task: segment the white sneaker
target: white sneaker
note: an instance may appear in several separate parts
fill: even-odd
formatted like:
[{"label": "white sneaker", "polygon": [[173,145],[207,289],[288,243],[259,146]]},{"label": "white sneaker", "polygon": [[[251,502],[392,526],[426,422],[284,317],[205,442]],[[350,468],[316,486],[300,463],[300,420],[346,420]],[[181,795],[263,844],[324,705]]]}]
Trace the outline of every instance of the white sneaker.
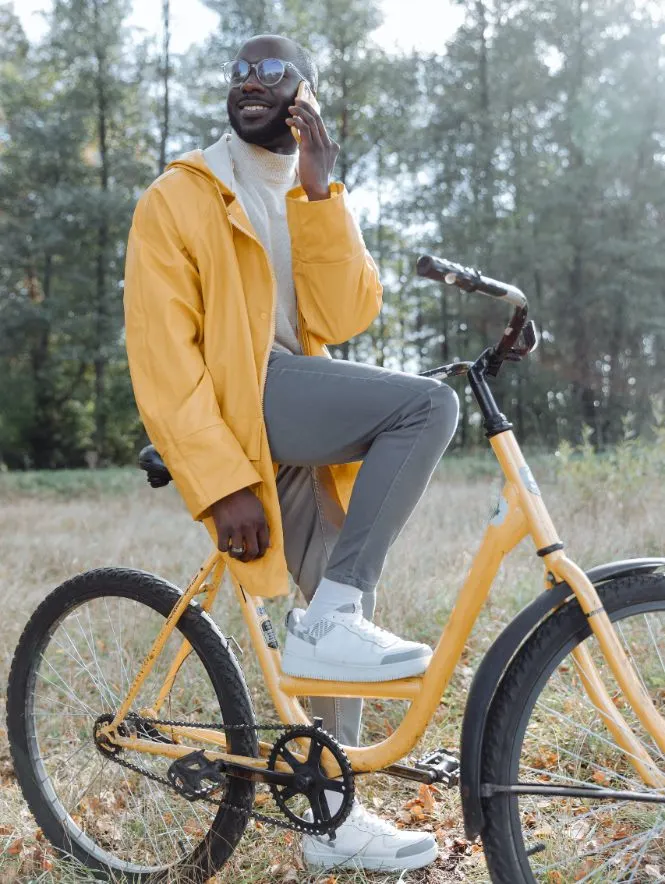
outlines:
[{"label": "white sneaker", "polygon": [[432,649],[424,644],[404,640],[363,618],[361,604],[349,604],[334,610],[308,628],[299,625],[304,611],[296,608],[287,616],[287,633],[281,667],[285,674],[308,678],[345,681],[385,681],[419,675],[426,670],[432,655]]},{"label": "white sneaker", "polygon": [[357,800],[348,817],[334,833],[334,839],[327,836],[304,835],[302,843],[304,860],[310,866],[322,869],[331,869],[336,867],[372,870],[409,870],[423,867],[433,862],[439,853],[434,835],[424,832],[400,830],[387,821],[366,810]]}]

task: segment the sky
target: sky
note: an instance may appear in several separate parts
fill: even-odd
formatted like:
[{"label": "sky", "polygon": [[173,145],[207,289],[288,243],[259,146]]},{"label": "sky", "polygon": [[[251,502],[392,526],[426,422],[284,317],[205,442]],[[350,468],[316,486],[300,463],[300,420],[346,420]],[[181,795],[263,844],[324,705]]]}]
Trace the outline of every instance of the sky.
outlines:
[{"label": "sky", "polygon": [[[384,24],[374,35],[378,42],[386,49],[410,50],[415,48],[425,52],[442,52],[446,41],[461,21],[460,10],[448,0],[381,0],[385,18]],[[216,27],[218,17],[203,5],[202,0],[171,0],[172,35],[171,46],[173,53],[182,53],[195,42],[200,42],[204,34]],[[51,7],[48,0],[14,0],[14,10],[19,17],[30,39],[38,39],[44,31],[43,18],[38,13]],[[159,34],[161,25],[161,12],[162,0],[134,0],[131,24],[144,29],[147,33]]]}]

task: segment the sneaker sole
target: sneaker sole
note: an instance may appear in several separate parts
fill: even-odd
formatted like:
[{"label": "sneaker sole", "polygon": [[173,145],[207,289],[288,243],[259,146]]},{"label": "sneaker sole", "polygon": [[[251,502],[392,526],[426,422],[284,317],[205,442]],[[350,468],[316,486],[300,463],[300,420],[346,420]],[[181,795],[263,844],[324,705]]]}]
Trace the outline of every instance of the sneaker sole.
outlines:
[{"label": "sneaker sole", "polygon": [[394,664],[389,664],[372,667],[356,667],[303,658],[296,655],[284,653],[281,666],[283,674],[295,677],[332,681],[351,682],[375,682],[388,681],[421,675],[426,671],[432,656],[420,657]]},{"label": "sneaker sole", "polygon": [[435,845],[426,851],[400,859],[371,856],[359,854],[343,858],[329,854],[313,852],[303,849],[303,858],[309,867],[327,870],[346,868],[361,869],[375,871],[381,870],[386,871],[398,871],[411,870],[424,867],[434,862],[438,855],[438,846]]}]

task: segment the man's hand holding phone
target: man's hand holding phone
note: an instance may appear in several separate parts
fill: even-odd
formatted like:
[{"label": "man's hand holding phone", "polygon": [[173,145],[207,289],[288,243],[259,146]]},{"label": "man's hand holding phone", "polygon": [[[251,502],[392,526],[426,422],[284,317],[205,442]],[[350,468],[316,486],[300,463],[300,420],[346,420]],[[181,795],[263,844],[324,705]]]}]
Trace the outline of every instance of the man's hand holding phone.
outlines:
[{"label": "man's hand holding phone", "polygon": [[329,182],[340,148],[329,136],[320,115],[318,102],[305,81],[301,81],[293,106],[288,107],[291,115],[286,121],[300,146],[299,169],[300,182],[310,201],[325,199],[329,198]]}]

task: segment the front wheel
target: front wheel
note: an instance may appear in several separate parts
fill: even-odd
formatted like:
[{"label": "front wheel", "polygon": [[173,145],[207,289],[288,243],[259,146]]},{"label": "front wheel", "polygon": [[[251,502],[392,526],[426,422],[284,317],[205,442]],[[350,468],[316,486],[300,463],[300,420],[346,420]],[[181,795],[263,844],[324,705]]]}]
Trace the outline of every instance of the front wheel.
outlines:
[{"label": "front wheel", "polygon": [[[545,620],[518,652],[500,685],[491,706],[483,742],[482,777],[483,784],[545,783],[565,787],[587,786],[618,790],[663,793],[647,787],[604,723],[602,713],[590,702],[571,651],[582,644],[588,649],[616,706],[660,770],[665,773],[665,758],[624,700],[575,598]],[[572,882],[644,882],[665,879],[665,804],[628,801],[497,793],[484,799],[485,825],[482,838],[492,882],[500,884],[568,884]],[[628,656],[661,715],[665,714],[665,574],[614,579],[597,590]]]},{"label": "front wheel", "polygon": [[[96,720],[113,715],[127,693],[164,621],[181,596],[178,588],[146,572],[110,568],[86,572],[60,585],[40,604],[24,630],[15,653],[8,684],[7,719],[9,740],[16,776],[36,820],[48,839],[66,856],[114,881],[150,882],[185,881],[197,884],[207,881],[232,853],[246,826],[253,801],[253,783],[230,777],[215,798],[228,802],[235,810],[210,802],[190,802],[163,782],[172,759],[160,755],[121,749],[117,759],[148,771],[152,778],[114,760],[113,753],[101,751],[94,739]],[[255,757],[258,753],[252,707],[242,674],[222,635],[199,605],[191,604],[184,613],[140,691],[132,713],[151,707],[184,638],[193,649],[182,665],[158,717],[171,720],[251,726],[225,730],[228,752]],[[164,746],[164,734],[142,724],[140,736]],[[192,749],[211,748],[209,744],[187,740]]]}]

